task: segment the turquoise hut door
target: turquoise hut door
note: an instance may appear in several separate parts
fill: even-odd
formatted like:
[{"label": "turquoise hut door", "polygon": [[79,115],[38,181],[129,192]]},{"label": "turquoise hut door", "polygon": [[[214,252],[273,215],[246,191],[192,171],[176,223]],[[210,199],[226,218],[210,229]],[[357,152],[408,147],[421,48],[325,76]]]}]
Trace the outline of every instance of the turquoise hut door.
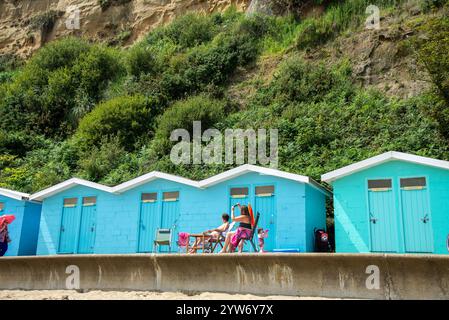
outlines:
[{"label": "turquoise hut door", "polygon": [[394,195],[392,188],[392,179],[382,179],[380,180],[368,180],[369,215],[370,232],[371,240],[371,252],[398,252],[398,240],[397,217]]},{"label": "turquoise hut door", "polygon": [[[164,192],[163,194],[162,211],[160,228],[165,229],[172,229],[172,250],[177,250],[175,242],[173,238],[176,233],[177,228],[176,227],[179,217],[180,213],[179,196],[179,192]],[[161,246],[159,252],[168,252],[169,247],[165,246]]]},{"label": "turquoise hut door", "polygon": [[157,193],[143,193],[141,197],[141,205],[139,225],[139,233],[138,252],[151,252],[153,249],[153,245],[155,233],[160,219],[158,212]]},{"label": "turquoise hut door", "polygon": [[[249,188],[247,187],[234,187],[230,189],[230,204],[229,213],[231,216],[231,207],[237,204],[244,205],[248,205],[249,203]],[[250,245],[247,240],[243,248],[244,251],[249,251],[251,247],[250,246]],[[239,216],[240,214],[240,209],[236,206],[234,210],[235,214],[235,216]],[[238,223],[237,222],[237,226],[234,227],[234,230],[236,230],[238,225]]]},{"label": "turquoise hut door", "polygon": [[61,223],[60,232],[58,253],[74,253],[75,249],[75,244],[76,238],[78,217],[77,206],[77,198],[65,198],[63,204],[62,219]]},{"label": "turquoise hut door", "polygon": [[264,250],[269,251],[275,249],[276,231],[276,209],[274,191],[274,186],[260,186],[255,188],[255,214],[259,211],[260,215],[258,227],[269,230],[268,234],[268,238],[265,239]]},{"label": "turquoise hut door", "polygon": [[410,178],[400,179],[402,212],[404,224],[405,250],[407,252],[416,252],[429,253],[433,252],[433,240],[428,193],[426,187],[426,180],[423,176],[418,178]]},{"label": "turquoise hut door", "polygon": [[94,246],[96,230],[96,197],[84,197],[83,200],[81,215],[80,233],[79,238],[78,253],[82,253],[86,254],[94,252]]},{"label": "turquoise hut door", "polygon": [[[228,210],[231,210],[232,206],[233,206],[239,203],[241,205],[248,205],[249,203],[249,188],[247,187],[238,187],[234,188],[230,188],[230,209]],[[238,207],[235,207],[235,214],[236,216],[240,215],[240,211]]]}]

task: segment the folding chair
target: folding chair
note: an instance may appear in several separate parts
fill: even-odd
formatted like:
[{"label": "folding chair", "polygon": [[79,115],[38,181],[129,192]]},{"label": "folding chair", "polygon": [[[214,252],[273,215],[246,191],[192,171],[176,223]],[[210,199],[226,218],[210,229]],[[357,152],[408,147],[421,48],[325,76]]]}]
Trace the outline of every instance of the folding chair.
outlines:
[{"label": "folding chair", "polygon": [[170,229],[157,229],[156,232],[156,236],[155,236],[153,252],[157,252],[157,250],[159,247],[164,245],[169,247],[169,252],[171,252],[172,236],[172,230]]},{"label": "folding chair", "polygon": [[217,246],[221,246],[219,247],[223,248],[223,243],[225,240],[227,235],[233,228],[235,224],[235,222],[231,222],[233,223],[230,223],[226,231],[221,234],[218,239],[210,239],[209,242],[211,242],[212,246],[210,252],[213,253],[217,247]]},{"label": "folding chair", "polygon": [[244,246],[245,241],[248,240],[251,244],[254,251],[254,252],[258,252],[258,250],[254,242],[254,234],[256,233],[259,220],[260,216],[260,214],[261,213],[257,212],[255,220],[255,223],[251,231],[249,238],[247,239],[242,239]]}]

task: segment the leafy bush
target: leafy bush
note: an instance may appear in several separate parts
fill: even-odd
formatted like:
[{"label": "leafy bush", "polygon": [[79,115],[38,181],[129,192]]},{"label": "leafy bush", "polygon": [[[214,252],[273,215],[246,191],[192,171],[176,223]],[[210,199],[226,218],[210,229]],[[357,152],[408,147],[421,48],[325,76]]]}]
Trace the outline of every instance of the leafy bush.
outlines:
[{"label": "leafy bush", "polygon": [[129,50],[127,54],[126,61],[128,73],[138,78],[142,74],[154,73],[156,70],[156,63],[154,53],[148,48],[142,45],[136,45]]},{"label": "leafy bush", "polygon": [[165,111],[158,121],[156,133],[156,138],[169,138],[172,131],[176,129],[185,129],[192,133],[192,125],[193,121],[201,121],[202,128],[204,129],[212,128],[214,124],[222,120],[229,109],[223,101],[212,99],[204,95],[199,95],[183,100],[177,102]]},{"label": "leafy bush", "polygon": [[327,68],[324,64],[318,64],[306,63],[299,58],[294,56],[282,64],[264,94],[260,95],[259,100],[264,103],[274,102],[279,103],[285,103],[316,102],[325,100],[335,96],[344,98],[352,92],[352,85],[350,75],[352,70],[347,62],[336,66],[332,69]]},{"label": "leafy bush", "polygon": [[103,139],[109,139],[116,138],[122,147],[127,150],[134,150],[136,143],[143,139],[147,139],[152,136],[153,117],[158,108],[158,101],[140,96],[123,96],[101,103],[90,113],[82,119],[75,136],[83,148],[88,148],[101,145]]},{"label": "leafy bush", "polygon": [[91,45],[81,40],[71,38],[50,44],[38,52],[6,88],[5,98],[0,103],[0,114],[4,120],[0,126],[9,130],[22,130],[34,133],[65,137],[74,131],[80,118],[86,113],[101,99],[102,93],[111,81],[122,73],[123,68],[117,50],[97,45]]},{"label": "leafy bush", "polygon": [[4,72],[13,71],[23,65],[23,60],[19,57],[15,55],[11,54],[4,54],[0,55],[0,73]]},{"label": "leafy bush", "polygon": [[420,29],[426,34],[426,39],[418,38],[416,41],[418,55],[418,59],[427,71],[430,76],[431,81],[441,101],[434,101],[426,107],[427,111],[440,125],[440,130],[445,136],[449,137],[449,57],[449,17],[442,17],[428,20]]},{"label": "leafy bush", "polygon": [[78,163],[80,176],[91,181],[99,181],[110,173],[114,169],[124,162],[126,155],[122,142],[118,136],[113,137],[109,140],[106,135],[100,142],[98,146],[94,146],[86,152],[82,153]]},{"label": "leafy bush", "polygon": [[[343,31],[349,28],[355,28],[360,26],[364,22],[367,17],[365,11],[368,6],[373,3],[369,0],[353,0],[349,1],[331,3],[321,17],[306,19],[300,27],[301,31],[298,35],[296,46],[300,49],[312,48],[316,46],[324,43],[331,39]],[[398,6],[404,0],[382,0],[376,2],[375,5],[382,9]]]},{"label": "leafy bush", "polygon": [[147,42],[151,45],[163,41],[169,41],[180,47],[182,49],[194,47],[212,40],[217,30],[215,26],[213,17],[196,13],[189,13],[177,18],[170,24],[164,27],[158,28],[147,37]]}]

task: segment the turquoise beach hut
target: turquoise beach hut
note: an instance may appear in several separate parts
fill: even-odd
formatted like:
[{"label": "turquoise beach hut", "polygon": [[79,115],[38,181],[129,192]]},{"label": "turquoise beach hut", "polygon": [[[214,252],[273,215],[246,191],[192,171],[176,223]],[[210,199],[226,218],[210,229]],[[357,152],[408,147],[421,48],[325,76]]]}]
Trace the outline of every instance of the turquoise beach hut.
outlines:
[{"label": "turquoise beach hut", "polygon": [[392,151],[353,164],[322,175],[322,180],[333,186],[336,252],[430,253],[448,254],[449,220],[449,162],[420,156]]},{"label": "turquoise beach hut", "polygon": [[13,214],[16,218],[9,226],[8,228],[11,241],[8,246],[8,250],[4,256],[36,255],[37,240],[39,227],[41,208],[41,203],[30,201],[28,199],[30,195],[16,191],[0,188],[0,215],[6,215]]},{"label": "turquoise beach hut", "polygon": [[[74,178],[32,195],[31,199],[42,201],[43,205],[37,251],[37,255],[88,253],[104,254],[121,253],[152,252],[155,233],[157,228],[168,228],[173,230],[174,243],[179,232],[197,233],[221,225],[221,213],[230,213],[231,206],[236,203],[251,204],[255,212],[261,213],[259,226],[270,230],[266,245],[266,250],[283,249],[294,249],[302,252],[313,251],[313,228],[325,228],[326,216],[325,202],[330,192],[308,177],[282,171],[250,165],[243,165],[236,168],[201,181],[195,181],[181,177],[159,172],[152,172],[114,187],[109,187],[84,180]],[[174,251],[178,250],[174,244]]]}]

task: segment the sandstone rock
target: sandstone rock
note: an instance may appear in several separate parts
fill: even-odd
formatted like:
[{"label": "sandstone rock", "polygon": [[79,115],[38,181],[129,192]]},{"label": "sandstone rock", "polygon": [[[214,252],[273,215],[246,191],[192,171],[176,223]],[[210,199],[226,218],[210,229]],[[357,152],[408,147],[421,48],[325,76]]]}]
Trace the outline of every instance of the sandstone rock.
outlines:
[{"label": "sandstone rock", "polygon": [[[0,54],[11,53],[26,57],[40,47],[46,42],[69,35],[85,36],[89,38],[108,42],[112,42],[124,32],[128,33],[124,44],[129,45],[138,40],[155,27],[168,22],[174,18],[190,11],[209,13],[222,11],[234,4],[239,11],[245,11],[252,0],[142,0],[120,1],[116,4],[102,9],[98,0],[1,0],[0,5]],[[31,26],[32,19],[50,19],[44,15],[52,11],[60,13],[52,22],[50,30],[34,30]],[[75,21],[79,13],[79,30]],[[19,47],[14,47],[14,43],[20,43]]]}]

